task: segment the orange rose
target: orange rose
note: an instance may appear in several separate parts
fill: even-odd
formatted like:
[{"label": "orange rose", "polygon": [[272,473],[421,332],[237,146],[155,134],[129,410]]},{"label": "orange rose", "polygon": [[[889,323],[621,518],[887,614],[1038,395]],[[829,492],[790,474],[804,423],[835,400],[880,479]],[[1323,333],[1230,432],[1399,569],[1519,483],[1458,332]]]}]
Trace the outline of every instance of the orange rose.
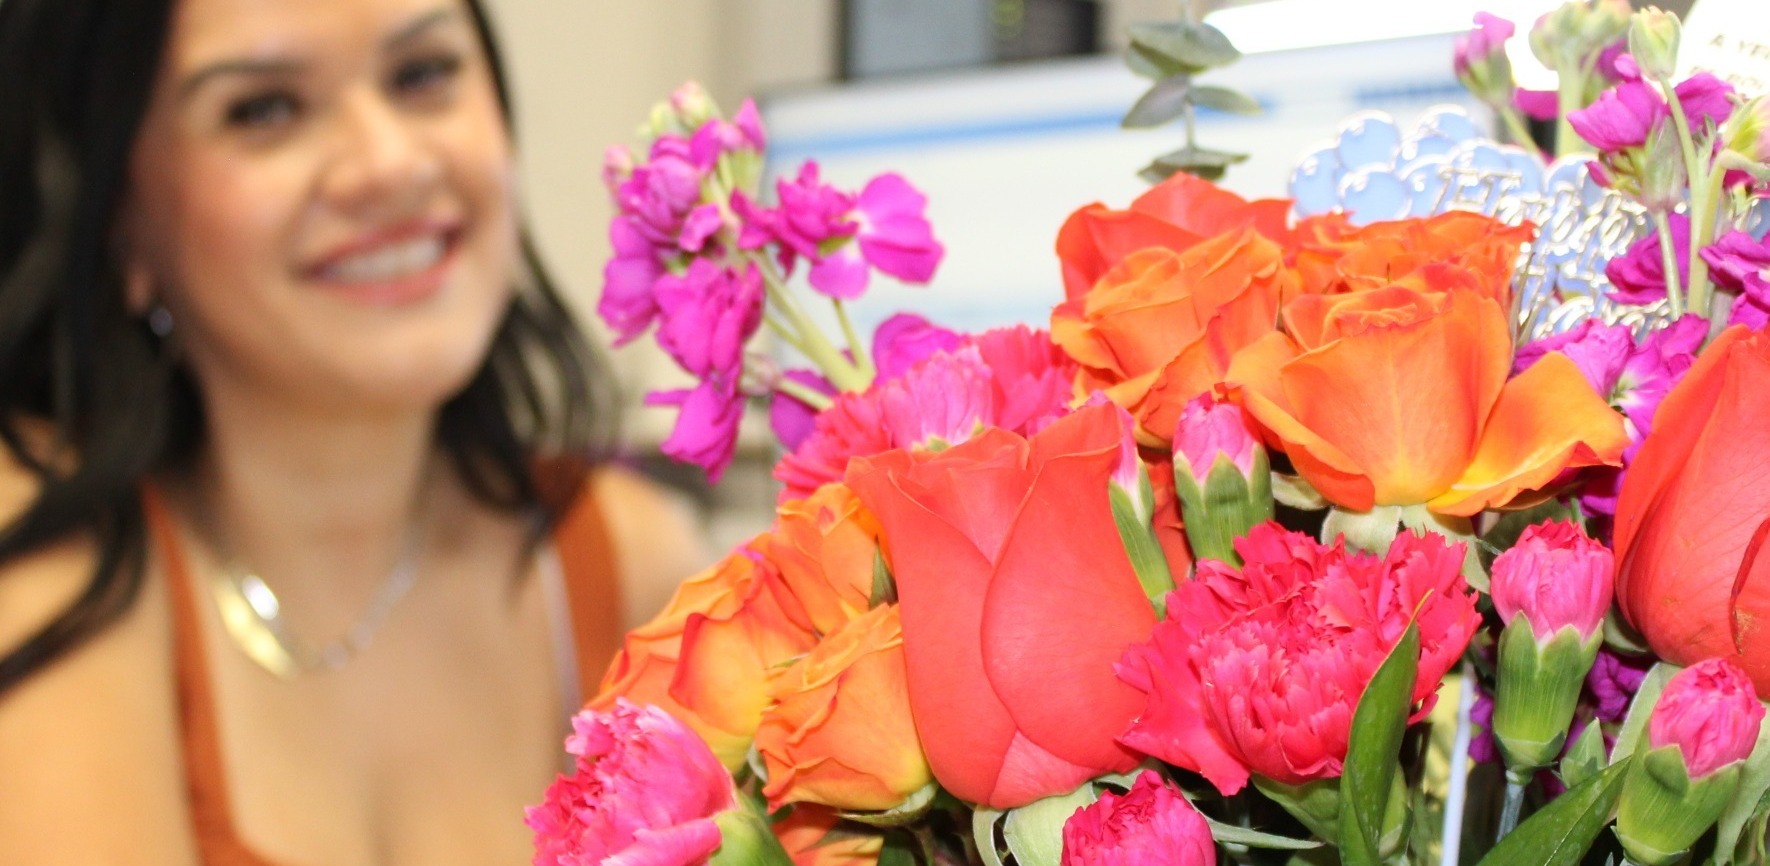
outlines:
[{"label": "orange rose", "polygon": [[804,607],[815,629],[823,635],[834,631],[845,622],[867,610],[871,598],[876,557],[880,556],[879,523],[844,484],[832,483],[822,487],[806,498],[779,505],[775,528],[757,539],[753,546],[776,566],[788,588]]},{"label": "orange rose", "polygon": [[1653,429],[1625,474],[1617,509],[1614,537],[1618,567],[1616,597],[1620,608],[1661,658],[1682,665],[1720,656],[1736,662],[1753,678],[1759,697],[1770,697],[1770,555],[1764,546],[1770,534],[1770,372],[1770,333],[1733,327],[1708,346],[1655,412]]},{"label": "orange rose", "polygon": [[1100,279],[1092,290],[1058,305],[1052,317],[1052,340],[1081,366],[1076,385],[1080,395],[1102,390],[1137,419],[1139,443],[1166,449],[1185,403],[1221,382],[1235,353],[1274,330],[1282,303],[1297,291],[1294,276],[1284,268],[1282,248],[1253,231],[1245,230],[1208,239],[1180,253],[1157,247],[1134,252]]},{"label": "orange rose", "polygon": [[896,605],[884,605],[859,616],[828,636],[807,655],[775,674],[769,687],[775,706],[768,710],[756,735],[756,747],[769,771],[764,793],[772,808],[799,802],[817,803],[851,811],[880,811],[894,808],[933,780],[909,708],[901,623]]},{"label": "orange rose", "polygon": [[1290,236],[1286,225],[1291,203],[1287,200],[1261,200],[1249,202],[1202,179],[1179,173],[1139,196],[1127,210],[1112,210],[1096,202],[1073,212],[1060,229],[1055,247],[1061,261],[1067,299],[1075,299],[1088,292],[1106,272],[1136,251],[1154,246],[1181,252],[1213,236],[1250,227],[1269,238],[1285,244]]},{"label": "orange rose", "polygon": [[[844,824],[834,810],[810,804],[801,804],[794,807],[790,814],[773,825],[773,830],[796,866],[873,866],[878,862],[883,846],[883,835],[854,823]],[[830,834],[840,826],[842,833],[834,838]]]},{"label": "orange rose", "polygon": [[618,696],[662,707],[701,735],[729,770],[741,767],[768,701],[768,678],[775,666],[811,649],[817,640],[805,615],[777,572],[743,546],[682,585],[661,615],[628,633],[590,706],[607,710]]},{"label": "orange rose", "polygon": [[1454,211],[1426,218],[1415,218],[1353,226],[1343,220],[1315,218],[1298,224],[1293,264],[1299,273],[1304,294],[1331,294],[1375,289],[1398,283],[1423,291],[1443,291],[1453,287],[1477,289],[1509,308],[1511,279],[1521,245],[1535,237],[1532,225],[1512,226],[1481,214]]},{"label": "orange rose", "polygon": [[1396,286],[1335,296],[1304,295],[1285,308],[1286,333],[1272,333],[1237,356],[1227,377],[1247,409],[1304,477],[1330,501],[1354,511],[1367,511],[1378,505],[1424,505],[1440,514],[1465,516],[1506,504],[1522,492],[1542,488],[1567,467],[1617,464],[1628,441],[1622,421],[1565,356],[1552,353],[1515,378],[1506,379],[1514,355],[1506,314],[1497,300],[1470,289],[1427,292]]}]

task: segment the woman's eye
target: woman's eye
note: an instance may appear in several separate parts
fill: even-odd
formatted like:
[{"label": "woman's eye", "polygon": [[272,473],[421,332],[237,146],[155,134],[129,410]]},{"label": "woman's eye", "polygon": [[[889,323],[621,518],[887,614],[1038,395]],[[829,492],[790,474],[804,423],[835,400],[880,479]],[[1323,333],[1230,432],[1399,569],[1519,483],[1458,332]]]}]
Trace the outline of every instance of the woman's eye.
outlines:
[{"label": "woman's eye", "polygon": [[409,61],[399,66],[393,74],[392,87],[397,93],[405,95],[422,96],[443,91],[460,70],[462,63],[459,57],[451,55],[441,55]]},{"label": "woman's eye", "polygon": [[266,129],[282,125],[294,119],[299,107],[297,100],[293,95],[285,92],[270,92],[256,95],[238,100],[228,105],[225,114],[225,121],[228,126],[248,130]]}]

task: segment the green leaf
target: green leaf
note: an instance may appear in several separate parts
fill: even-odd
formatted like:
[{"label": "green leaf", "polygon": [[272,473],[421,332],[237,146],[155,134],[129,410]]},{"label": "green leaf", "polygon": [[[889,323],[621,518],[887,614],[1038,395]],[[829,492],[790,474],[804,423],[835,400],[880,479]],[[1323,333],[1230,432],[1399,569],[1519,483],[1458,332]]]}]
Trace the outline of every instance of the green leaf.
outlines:
[{"label": "green leaf", "polygon": [[877,866],[917,866],[916,846],[914,837],[908,833],[892,833],[887,837],[878,857]]},{"label": "green leaf", "polygon": [[1574,787],[1599,772],[1606,764],[1602,725],[1594,723],[1587,725],[1585,729],[1567,750],[1559,765],[1559,775],[1564,785]]},{"label": "green leaf", "polygon": [[884,604],[897,602],[897,592],[894,577],[884,559],[882,550],[875,549],[871,592],[869,600],[869,607],[877,607]]},{"label": "green leaf", "polygon": [[1300,851],[1321,847],[1323,843],[1315,840],[1301,840],[1222,823],[1208,817],[1206,819],[1214,839],[1221,844],[1234,844],[1267,849]]},{"label": "green leaf", "polygon": [[1241,54],[1221,31],[1211,25],[1181,20],[1133,24],[1128,31],[1133,48],[1141,51],[1153,64],[1163,68],[1177,67],[1181,70],[1195,72],[1228,65],[1239,59]]},{"label": "green leaf", "polygon": [[1760,725],[1757,742],[1744,764],[1737,793],[1718,819],[1715,862],[1715,866],[1729,866],[1734,860],[1738,842],[1747,823],[1764,811],[1762,802],[1770,791],[1770,725]]},{"label": "green leaf", "polygon": [[1009,811],[1004,823],[1004,838],[1018,866],[1059,866],[1062,856],[1062,833],[1064,825],[1074,812],[1096,801],[1097,797],[1092,783],[1085,783],[1074,791],[1067,794],[1045,798]]},{"label": "green leaf", "polygon": [[1124,58],[1127,66],[1132,72],[1140,77],[1158,80],[1180,73],[1190,71],[1182,65],[1156,54],[1148,49],[1134,43],[1129,46]]},{"label": "green leaf", "polygon": [[1257,115],[1262,113],[1264,109],[1258,101],[1243,93],[1225,87],[1210,85],[1202,85],[1191,88],[1190,99],[1194,104],[1227,113],[1245,115]]},{"label": "green leaf", "polygon": [[1222,168],[1245,161],[1249,155],[1215,150],[1192,146],[1186,146],[1156,158],[1155,164],[1184,170],[1202,167],[1211,167]]},{"label": "green leaf", "polygon": [[1513,866],[1526,863],[1544,866],[1577,866],[1598,836],[1609,823],[1627,771],[1626,765],[1615,764],[1578,784],[1526,820],[1502,840],[1479,861],[1478,866]]},{"label": "green leaf", "polygon": [[1385,861],[1386,836],[1394,831],[1390,824],[1397,821],[1391,809],[1398,806],[1405,820],[1405,803],[1391,804],[1398,777],[1400,749],[1410,713],[1420,650],[1420,639],[1417,624],[1411,624],[1366,687],[1355,710],[1341,783],[1340,840],[1342,859],[1350,866],[1377,866]]},{"label": "green leaf", "polygon": [[1159,126],[1181,117],[1187,109],[1191,87],[1191,74],[1182,72],[1159,80],[1144,93],[1121,120],[1122,128],[1146,128]]}]

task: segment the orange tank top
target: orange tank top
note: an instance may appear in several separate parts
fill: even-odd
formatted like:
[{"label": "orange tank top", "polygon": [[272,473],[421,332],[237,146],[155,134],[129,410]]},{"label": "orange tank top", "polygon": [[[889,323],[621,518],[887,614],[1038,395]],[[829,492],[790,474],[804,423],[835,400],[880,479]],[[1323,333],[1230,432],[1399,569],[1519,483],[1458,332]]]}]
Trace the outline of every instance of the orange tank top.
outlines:
[{"label": "orange tank top", "polygon": [[[161,556],[168,581],[173,630],[177,697],[187,795],[200,866],[279,866],[248,847],[235,831],[210,678],[198,615],[198,597],[175,527],[158,492],[151,485],[143,488],[143,506],[153,544]],[[620,610],[613,547],[589,481],[585,482],[555,525],[551,538],[563,580],[580,695],[589,696],[597,690],[602,670],[620,645]]]}]

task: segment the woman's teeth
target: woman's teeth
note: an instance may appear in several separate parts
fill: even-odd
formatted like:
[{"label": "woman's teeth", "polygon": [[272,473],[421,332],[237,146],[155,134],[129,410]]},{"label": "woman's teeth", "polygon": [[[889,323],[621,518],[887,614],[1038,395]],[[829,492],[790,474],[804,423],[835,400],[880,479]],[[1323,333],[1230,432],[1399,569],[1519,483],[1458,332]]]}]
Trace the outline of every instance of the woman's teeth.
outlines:
[{"label": "woman's teeth", "polygon": [[437,235],[379,248],[374,251],[352,255],[339,260],[326,267],[323,274],[326,279],[344,282],[378,282],[396,279],[426,270],[438,262],[444,254],[445,246],[443,239]]}]

